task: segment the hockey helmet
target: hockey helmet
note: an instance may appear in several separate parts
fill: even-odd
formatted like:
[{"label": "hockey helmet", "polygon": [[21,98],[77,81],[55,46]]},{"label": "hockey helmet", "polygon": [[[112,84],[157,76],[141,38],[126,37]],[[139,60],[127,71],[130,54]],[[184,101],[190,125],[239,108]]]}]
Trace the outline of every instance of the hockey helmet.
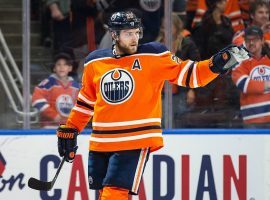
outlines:
[{"label": "hockey helmet", "polygon": [[138,28],[142,29],[142,26],[141,19],[136,16],[133,12],[129,11],[123,12],[123,11],[121,12],[116,12],[112,14],[108,22],[109,29],[112,31],[118,31],[126,29],[134,29]]}]

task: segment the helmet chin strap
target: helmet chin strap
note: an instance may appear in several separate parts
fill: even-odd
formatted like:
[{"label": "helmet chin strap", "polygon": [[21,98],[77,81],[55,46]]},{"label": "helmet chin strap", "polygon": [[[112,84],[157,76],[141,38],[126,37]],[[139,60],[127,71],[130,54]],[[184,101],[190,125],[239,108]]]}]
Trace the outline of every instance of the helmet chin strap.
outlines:
[{"label": "helmet chin strap", "polygon": [[119,41],[119,37],[118,33],[113,33],[112,36],[112,53],[116,59],[118,59],[122,57],[130,55],[129,53],[125,53],[120,55],[120,54],[117,53],[117,49],[116,48],[118,39]]},{"label": "helmet chin strap", "polygon": [[117,59],[121,57],[121,55],[117,54],[116,49],[116,44],[115,39],[113,39],[112,50],[112,52],[115,58],[117,58]]},{"label": "helmet chin strap", "polygon": [[117,54],[116,47],[116,41],[118,37],[117,33],[115,32],[113,32],[112,35],[112,52],[115,58],[117,58],[117,59],[121,57],[121,55]]}]

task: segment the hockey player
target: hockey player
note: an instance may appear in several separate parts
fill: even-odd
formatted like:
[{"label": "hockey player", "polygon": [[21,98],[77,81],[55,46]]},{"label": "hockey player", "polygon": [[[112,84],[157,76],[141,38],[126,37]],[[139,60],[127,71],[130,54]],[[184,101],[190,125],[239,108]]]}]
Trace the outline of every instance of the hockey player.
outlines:
[{"label": "hockey player", "polygon": [[248,58],[247,52],[243,49],[236,47],[228,47],[216,54],[211,59],[198,62],[187,60],[183,61],[176,57],[160,43],[154,42],[138,45],[139,40],[143,35],[141,20],[131,12],[115,12],[108,22],[114,45],[111,49],[96,50],[88,55],[85,60],[85,66],[82,81],[82,87],[79,93],[76,105],[73,108],[65,125],[61,125],[57,130],[58,142],[58,149],[61,156],[65,156],[67,161],[72,162],[77,149],[77,137],[91,117],[93,130],[90,138],[88,168],[88,177],[90,189],[100,190],[100,200],[128,200],[128,193],[137,194],[140,181],[150,153],[163,147],[163,142],[161,124],[161,91],[165,80],[178,85],[192,88],[204,86],[214,79],[221,73],[225,73],[239,62]]},{"label": "hockey player", "polygon": [[39,110],[40,116],[40,123],[43,128],[56,128],[59,124],[59,122],[65,122],[71,110],[75,103],[79,90],[79,84],[70,77],[69,74],[72,70],[73,66],[71,57],[65,53],[60,53],[55,56],[53,65],[52,69],[53,73],[49,77],[42,81],[39,85],[35,87],[32,98],[32,105]]}]

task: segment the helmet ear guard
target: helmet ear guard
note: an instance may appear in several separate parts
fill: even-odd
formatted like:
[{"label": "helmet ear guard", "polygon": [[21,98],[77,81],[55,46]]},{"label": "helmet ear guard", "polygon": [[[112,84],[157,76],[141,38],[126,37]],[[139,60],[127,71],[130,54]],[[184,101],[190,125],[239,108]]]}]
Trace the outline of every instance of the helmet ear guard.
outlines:
[{"label": "helmet ear guard", "polygon": [[111,30],[110,29],[112,38],[114,41],[119,39],[120,32],[119,31]]},{"label": "helmet ear guard", "polygon": [[139,35],[139,39],[142,39],[143,37],[143,27],[141,27],[139,28],[140,32]]}]

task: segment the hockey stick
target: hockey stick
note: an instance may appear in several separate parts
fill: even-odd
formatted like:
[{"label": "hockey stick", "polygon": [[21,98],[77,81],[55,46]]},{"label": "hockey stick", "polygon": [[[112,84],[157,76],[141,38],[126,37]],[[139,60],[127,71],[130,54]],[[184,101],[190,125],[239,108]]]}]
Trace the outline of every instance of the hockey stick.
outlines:
[{"label": "hockey stick", "polygon": [[51,190],[58,176],[65,161],[66,157],[64,156],[62,159],[60,164],[54,177],[52,181],[48,182],[39,180],[35,178],[31,177],[28,181],[28,186],[33,189],[38,190],[48,191]]}]

